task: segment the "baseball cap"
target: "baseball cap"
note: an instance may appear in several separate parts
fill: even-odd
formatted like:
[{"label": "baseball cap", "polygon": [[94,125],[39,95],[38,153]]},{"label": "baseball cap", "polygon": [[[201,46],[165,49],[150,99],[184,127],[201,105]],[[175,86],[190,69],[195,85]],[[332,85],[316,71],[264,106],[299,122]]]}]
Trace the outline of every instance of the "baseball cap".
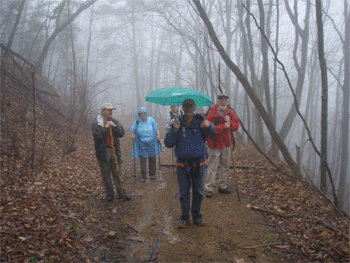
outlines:
[{"label": "baseball cap", "polygon": [[227,98],[230,98],[224,93],[222,93],[218,95],[218,99],[225,98],[229,99]]},{"label": "baseball cap", "polygon": [[112,104],[108,103],[104,103],[101,108],[102,110],[105,109],[115,109],[115,108]]}]

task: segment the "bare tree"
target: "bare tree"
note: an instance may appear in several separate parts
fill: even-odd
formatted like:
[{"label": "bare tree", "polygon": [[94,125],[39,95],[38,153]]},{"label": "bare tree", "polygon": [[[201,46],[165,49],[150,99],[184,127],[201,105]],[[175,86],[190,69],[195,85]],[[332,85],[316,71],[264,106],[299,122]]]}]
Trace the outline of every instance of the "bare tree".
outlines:
[{"label": "bare tree", "polygon": [[327,143],[328,125],[327,121],[328,117],[328,86],[327,69],[327,65],[326,60],[324,54],[324,37],[323,32],[322,9],[322,4],[321,0],[315,0],[316,8],[316,16],[318,36],[318,50],[319,60],[321,72],[322,97],[321,124],[321,191],[325,193],[327,192],[327,172],[326,168],[327,162]]},{"label": "bare tree", "polygon": [[194,3],[203,21],[207,27],[212,40],[216,47],[222,58],[239,80],[242,85],[251,99],[255,106],[258,110],[261,116],[264,121],[266,126],[269,131],[271,136],[281,151],[288,165],[292,171],[298,174],[297,167],[286,146],[279,136],[272,123],[266,110],[259,99],[256,95],[247,79],[236,65],[232,61],[225,51],[218,38],[217,37],[213,27],[202,6],[199,0],[193,0],[193,4]]},{"label": "bare tree", "polygon": [[[253,90],[257,95],[258,99],[262,100],[263,96],[262,92],[260,91],[264,91],[262,89],[258,89],[256,72],[254,60],[254,49],[252,35],[251,30],[250,17],[249,13],[246,17],[247,36],[248,40],[248,45],[249,49],[247,54],[249,63],[248,62],[250,73],[251,85]],[[254,115],[253,115],[255,122],[255,135],[257,143],[264,151],[265,149],[265,139],[263,125],[259,112],[257,108],[255,108],[254,111]],[[250,0],[246,1],[247,13],[251,12],[250,11]]]},{"label": "bare tree", "polygon": [[[59,16],[57,19],[56,28],[48,38],[45,43],[43,47],[38,60],[36,64],[36,69],[38,74],[42,74],[43,67],[45,59],[48,53],[49,48],[50,46],[57,36],[60,33],[81,13],[97,1],[98,0],[91,0],[81,4],[81,5],[76,11],[61,24],[59,22]],[[62,1],[65,2],[65,0]]]},{"label": "bare tree", "polygon": [[270,93],[269,74],[268,53],[268,46],[265,39],[264,35],[266,35],[266,31],[265,26],[266,26],[265,15],[264,7],[262,1],[258,1],[260,19],[261,37],[261,50],[263,59],[262,78],[263,85],[265,93],[265,98],[266,106],[268,114],[272,117],[273,116],[272,112],[271,99]]},{"label": "bare tree", "polygon": [[350,11],[348,1],[344,0],[344,17],[345,25],[344,29],[345,33],[345,37],[343,42],[344,64],[344,80],[342,88],[343,92],[342,108],[343,112],[342,119],[341,142],[342,147],[341,152],[341,159],[340,178],[338,186],[338,195],[341,208],[345,204],[346,198],[346,191],[348,174],[349,146],[349,112],[350,104],[349,106],[350,94],[350,53],[349,49],[350,43]]},{"label": "bare tree", "polygon": [[26,0],[22,0],[22,1],[19,7],[17,16],[16,17],[16,21],[12,30],[7,46],[10,50],[14,39],[15,34],[17,30],[17,28],[21,18],[21,16],[23,9]]},{"label": "bare tree", "polygon": [[[306,67],[307,61],[308,48],[309,32],[309,21],[311,5],[310,0],[306,0],[306,7],[305,16],[303,20],[305,24],[303,30],[300,26],[298,20],[298,1],[294,0],[294,11],[293,13],[289,5],[289,1],[285,0],[285,5],[289,16],[295,28],[295,43],[293,53],[293,61],[298,73],[298,77],[296,86],[295,91],[298,101],[300,101],[304,84]],[[285,119],[279,133],[282,140],[285,140],[291,128],[297,113],[296,111],[295,104],[293,103],[286,118]],[[299,37],[301,40],[301,58],[299,62],[297,54],[300,48],[299,45]],[[273,148],[272,152],[277,155],[277,153]]]}]

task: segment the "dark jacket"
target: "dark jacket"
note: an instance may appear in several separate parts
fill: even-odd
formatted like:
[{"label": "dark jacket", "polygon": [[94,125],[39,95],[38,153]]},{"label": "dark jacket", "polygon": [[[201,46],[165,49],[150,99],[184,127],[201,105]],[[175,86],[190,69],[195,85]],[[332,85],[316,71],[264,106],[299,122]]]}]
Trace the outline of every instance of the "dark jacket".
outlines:
[{"label": "dark jacket", "polygon": [[184,160],[189,159],[197,159],[201,162],[205,161],[206,147],[205,143],[208,137],[215,133],[215,127],[212,123],[208,129],[199,128],[201,124],[204,119],[203,115],[196,114],[194,118],[189,127],[184,123],[185,115],[180,120],[180,127],[178,131],[174,132],[172,125],[164,140],[165,147],[171,148],[175,146],[175,153],[177,157],[177,162],[180,163]]},{"label": "dark jacket", "polygon": [[[106,145],[108,128],[104,127],[102,115],[100,113],[95,120],[92,125],[92,133],[94,138],[96,155],[98,161],[105,161],[106,159]],[[121,160],[121,154],[119,138],[120,138],[124,137],[125,131],[121,123],[117,120],[113,118],[111,120],[116,126],[117,127],[112,127],[112,131],[114,139],[115,144],[114,145],[118,159]]]}]

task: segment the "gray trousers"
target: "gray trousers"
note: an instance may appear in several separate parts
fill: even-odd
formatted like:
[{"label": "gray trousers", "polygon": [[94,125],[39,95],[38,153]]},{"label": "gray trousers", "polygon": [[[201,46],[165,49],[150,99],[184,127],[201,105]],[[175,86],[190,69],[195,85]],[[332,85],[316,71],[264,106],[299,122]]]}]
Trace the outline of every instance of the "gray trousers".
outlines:
[{"label": "gray trousers", "polygon": [[[107,199],[113,199],[114,197],[114,191],[112,182],[111,177],[111,173],[112,175],[113,181],[116,188],[116,190],[118,194],[118,196],[122,196],[120,185],[121,187],[121,183],[118,176],[117,172],[112,148],[107,148],[106,151],[106,161],[99,161],[100,171],[101,171],[103,183],[105,188],[106,196]],[[120,172],[121,162],[120,157],[119,159],[118,157],[119,170]]]},{"label": "gray trousers", "polygon": [[224,145],[223,149],[213,148],[208,147],[208,151],[207,172],[205,188],[208,192],[212,192],[215,187],[217,169],[220,165],[220,172],[218,186],[221,189],[225,189],[228,187],[229,165],[231,154],[231,148]]},{"label": "gray trousers", "polygon": [[149,170],[149,175],[151,176],[155,176],[156,174],[156,155],[155,157],[140,157],[141,171],[141,176],[144,180],[146,178],[147,170],[147,158],[148,158]]}]

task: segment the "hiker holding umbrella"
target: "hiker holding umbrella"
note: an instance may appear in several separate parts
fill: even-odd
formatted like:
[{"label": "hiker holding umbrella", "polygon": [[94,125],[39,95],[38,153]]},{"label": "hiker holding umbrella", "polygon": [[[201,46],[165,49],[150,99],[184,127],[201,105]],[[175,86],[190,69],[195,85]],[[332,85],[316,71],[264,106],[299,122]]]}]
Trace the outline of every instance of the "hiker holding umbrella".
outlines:
[{"label": "hiker holding umbrella", "polygon": [[148,113],[145,107],[141,107],[136,115],[136,119],[133,124],[131,128],[132,133],[132,138],[134,142],[133,155],[134,158],[140,158],[141,170],[141,182],[146,182],[147,164],[147,158],[149,165],[149,175],[150,179],[155,179],[156,175],[156,156],[161,154],[162,152],[159,141],[159,133],[157,129],[158,125],[154,119],[148,115]]},{"label": "hiker holding umbrella", "polygon": [[114,193],[111,175],[119,197],[125,200],[130,200],[130,197],[123,192],[122,183],[120,175],[121,155],[119,139],[123,137],[125,133],[123,126],[120,122],[112,117],[112,112],[115,108],[109,103],[103,103],[101,112],[94,121],[92,125],[92,131],[94,139],[96,155],[100,168],[103,182],[106,194],[106,201],[113,201],[114,197]]},{"label": "hiker holding umbrella", "polygon": [[[193,223],[200,227],[205,225],[201,212],[200,212],[203,199],[203,190],[206,165],[206,146],[205,144],[207,137],[215,133],[215,126],[207,120],[205,120],[203,115],[198,114],[194,114],[196,107],[195,101],[192,99],[185,99],[182,104],[185,115],[179,120],[175,121],[166,136],[164,142],[166,147],[171,148],[175,146],[175,152],[177,159],[177,174],[179,186],[181,207],[182,213],[180,220],[179,228],[184,228],[188,226],[190,217],[190,209],[192,215]],[[190,199],[191,186],[192,188],[192,209],[191,206]]]}]

